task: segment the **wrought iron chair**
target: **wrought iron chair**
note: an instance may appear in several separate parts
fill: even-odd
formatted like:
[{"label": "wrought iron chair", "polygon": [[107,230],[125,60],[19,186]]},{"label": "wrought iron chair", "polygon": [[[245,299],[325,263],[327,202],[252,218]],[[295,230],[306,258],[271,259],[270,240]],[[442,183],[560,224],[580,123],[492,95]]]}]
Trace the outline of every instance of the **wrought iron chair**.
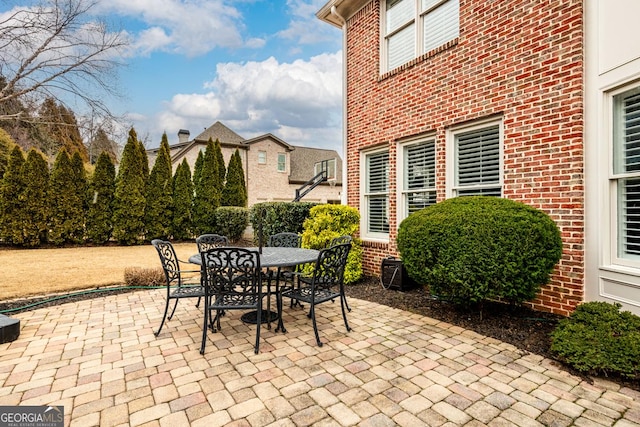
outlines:
[{"label": "wrought iron chair", "polygon": [[[198,252],[200,253],[212,248],[222,247],[225,246],[229,246],[229,240],[226,236],[217,234],[204,234],[196,237],[196,244],[198,248]],[[195,306],[199,307],[201,299],[200,298]]]},{"label": "wrought iron chair", "polygon": [[[282,232],[269,236],[267,243],[267,246],[274,247],[301,247],[301,237],[299,234],[291,232]],[[284,281],[284,286],[288,286],[287,282],[292,286],[296,272],[298,272],[301,266],[297,266],[294,270],[288,269],[283,270],[279,268],[276,273],[277,287],[278,289],[280,286],[280,281]],[[291,299],[291,307],[293,307],[297,304],[302,305],[297,301]],[[281,314],[281,308],[279,304],[280,312]],[[277,303],[280,304],[281,300]]]},{"label": "wrought iron chair", "polygon": [[[200,354],[204,354],[207,336],[207,331],[209,327],[215,332],[220,329],[220,319],[222,311],[235,310],[255,310],[257,319],[256,330],[256,337],[254,350],[257,355],[259,351],[259,342],[262,319],[262,276],[259,253],[242,248],[222,247],[209,249],[201,253],[202,262],[201,266],[205,292],[205,316]],[[216,312],[215,316],[211,319],[211,312]]]},{"label": "wrought iron chair", "polygon": [[196,237],[196,242],[199,252],[203,252],[211,248],[221,247],[225,246],[229,246],[229,239],[225,236],[217,234],[204,234]]},{"label": "wrought iron chair", "polygon": [[329,247],[341,244],[347,243],[351,243],[354,241],[353,240],[352,236],[348,235],[342,235],[332,239],[329,244]]},{"label": "wrought iron chair", "polygon": [[351,243],[345,243],[321,250],[316,261],[312,277],[310,283],[300,282],[298,287],[287,289],[282,292],[280,296],[294,300],[306,302],[310,304],[310,310],[308,315],[312,320],[315,335],[318,346],[322,346],[319,335],[316,319],[316,305],[339,298],[343,317],[347,331],[351,330],[346,317],[346,297],[344,291],[344,272],[349,252],[351,248]]},{"label": "wrought iron chair", "polygon": [[[200,280],[200,270],[184,270],[180,268],[180,264],[188,264],[179,260],[172,244],[168,241],[164,241],[160,239],[154,239],[151,243],[158,252],[167,284],[167,291],[165,309],[159,329],[154,334],[158,336],[166,320],[171,320],[177,308],[178,300],[185,298],[197,298],[199,299],[205,295],[204,289]],[[171,315],[167,316],[169,309],[170,300],[175,300]]]},{"label": "wrought iron chair", "polygon": [[268,239],[267,246],[274,247],[300,247],[301,241],[301,237],[299,234],[291,232],[282,232],[270,236]]}]

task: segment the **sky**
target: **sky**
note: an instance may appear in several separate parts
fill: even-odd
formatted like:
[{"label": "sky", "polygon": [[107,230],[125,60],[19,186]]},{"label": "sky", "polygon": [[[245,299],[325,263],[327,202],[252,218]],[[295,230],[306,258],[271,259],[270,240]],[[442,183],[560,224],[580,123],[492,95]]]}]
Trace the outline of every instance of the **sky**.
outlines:
[{"label": "sky", "polygon": [[[218,120],[246,139],[271,133],[292,145],[342,150],[342,31],[314,16],[328,0],[94,0],[97,4],[89,11],[125,33],[130,38],[130,46],[121,60],[127,65],[119,70],[118,85],[124,98],[106,100],[113,113],[125,116],[147,148],[158,147],[165,131],[170,144],[178,143],[177,134],[180,129],[189,130],[191,139]],[[13,0],[12,4],[20,4],[21,0]]]}]

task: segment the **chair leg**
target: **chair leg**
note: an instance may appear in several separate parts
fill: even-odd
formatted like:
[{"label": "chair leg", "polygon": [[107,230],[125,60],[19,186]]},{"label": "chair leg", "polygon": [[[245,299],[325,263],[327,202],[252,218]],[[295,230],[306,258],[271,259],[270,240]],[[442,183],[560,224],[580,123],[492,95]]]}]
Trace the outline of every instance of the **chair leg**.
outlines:
[{"label": "chair leg", "polygon": [[345,326],[348,332],[352,330],[351,329],[348,323],[346,314],[345,307],[348,308],[348,306],[346,302],[346,297],[343,295],[341,295],[341,305],[342,313],[345,324]]},{"label": "chair leg", "polygon": [[318,346],[322,348],[323,344],[320,340],[315,314],[314,304],[312,302],[310,310],[310,316],[312,320],[315,335],[317,343]]},{"label": "chair leg", "polygon": [[178,298],[176,298],[175,301],[174,306],[170,315],[167,319],[167,320],[171,320],[176,310],[178,303]]},{"label": "chair leg", "polygon": [[199,308],[201,300],[201,297],[198,297],[198,300],[196,304],[196,308]]},{"label": "chair leg", "polygon": [[210,314],[208,306],[207,300],[205,297],[205,302],[203,330],[201,346],[200,353],[202,355],[204,355],[207,336],[208,330],[207,332],[208,327]]},{"label": "chair leg", "polygon": [[350,311],[351,313],[351,309],[350,306],[349,306],[345,295],[342,295],[341,297],[343,300],[346,307],[349,313]]},{"label": "chair leg", "polygon": [[257,320],[256,329],[257,327],[256,334],[256,340],[254,349],[254,353],[257,354],[259,353],[259,347],[260,333],[262,317],[262,309],[260,306],[257,311]]},{"label": "chair leg", "polygon": [[161,323],[159,329],[153,334],[157,337],[159,335],[162,328],[165,322],[166,317],[167,319],[167,315],[169,304],[169,299],[167,298],[166,300],[164,314],[163,314]]}]

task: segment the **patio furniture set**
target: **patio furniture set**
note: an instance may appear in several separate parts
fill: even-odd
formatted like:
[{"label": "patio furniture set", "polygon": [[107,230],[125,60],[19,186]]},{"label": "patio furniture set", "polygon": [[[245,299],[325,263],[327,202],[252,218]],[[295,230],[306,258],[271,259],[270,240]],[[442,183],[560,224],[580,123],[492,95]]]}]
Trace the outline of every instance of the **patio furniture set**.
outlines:
[{"label": "patio furniture set", "polygon": [[[158,252],[166,281],[166,303],[161,323],[155,335],[159,335],[165,323],[173,317],[179,300],[184,298],[197,299],[196,307],[203,305],[203,326],[200,353],[204,355],[208,332],[222,331],[221,318],[229,311],[237,310],[246,311],[241,317],[242,322],[256,324],[254,352],[259,353],[261,325],[266,322],[269,327],[277,320],[276,332],[286,332],[283,319],[283,298],[291,301],[290,308],[305,303],[309,305],[308,317],[312,320],[317,346],[322,346],[316,320],[316,306],[325,302],[339,300],[346,329],[351,330],[347,320],[346,311],[352,311],[347,303],[344,291],[344,273],[351,244],[351,236],[341,236],[332,240],[326,248],[317,250],[300,247],[301,239],[297,233],[279,233],[269,237],[267,247],[233,247],[225,236],[214,234],[200,235],[196,240],[198,251],[185,262],[178,258],[171,242],[158,239],[151,242]],[[271,298],[274,294],[276,301],[276,312],[271,311]],[[170,310],[171,299],[175,303]],[[308,268],[301,268],[305,265],[313,266]],[[266,298],[266,310],[263,304]]]}]

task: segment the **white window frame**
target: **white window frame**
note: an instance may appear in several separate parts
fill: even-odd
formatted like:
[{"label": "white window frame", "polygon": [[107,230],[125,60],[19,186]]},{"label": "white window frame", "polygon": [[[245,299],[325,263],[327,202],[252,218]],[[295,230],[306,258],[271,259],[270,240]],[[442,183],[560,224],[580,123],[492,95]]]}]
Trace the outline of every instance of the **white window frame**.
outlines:
[{"label": "white window frame", "polygon": [[263,150],[259,150],[258,153],[258,164],[266,164],[267,162],[267,152]]},{"label": "white window frame", "polygon": [[[431,135],[398,143],[397,172],[398,217],[396,222],[396,226],[410,214],[409,204],[409,200],[412,194],[423,193],[429,193],[434,204],[437,196],[436,188],[437,158],[437,152],[435,135]],[[433,166],[432,168],[427,165],[428,170],[424,171],[425,181],[423,186],[410,188],[408,180],[411,178],[410,168],[413,166],[408,161],[408,154],[410,149],[430,145],[433,152]]]},{"label": "white window frame", "polygon": [[[459,37],[460,31],[460,7],[459,0],[382,0],[380,4],[381,10],[380,14],[381,18],[381,74],[390,71]],[[389,44],[395,42],[407,51],[395,62],[390,62],[390,51]],[[453,8],[457,10],[456,21],[443,21],[443,13],[452,13]],[[388,10],[392,11],[397,7],[394,12],[388,13],[387,6],[390,1],[395,4]],[[391,18],[396,21],[391,23]]]},{"label": "white window frame", "polygon": [[277,156],[277,171],[280,172],[286,172],[286,159],[287,161],[286,153],[278,153]]},{"label": "white window frame", "polygon": [[[446,134],[447,142],[447,198],[455,197],[459,196],[461,190],[467,191],[471,190],[488,191],[493,188],[500,188],[500,198],[503,194],[504,164],[504,145],[503,138],[504,132],[502,120],[494,118],[475,122],[467,125],[459,126],[448,129]],[[498,126],[499,137],[498,182],[486,184],[480,183],[473,185],[458,185],[458,137],[486,129]]]},{"label": "white window frame", "polygon": [[[361,222],[361,237],[367,240],[385,242],[389,242],[389,229],[390,223],[389,212],[390,190],[389,174],[387,173],[387,188],[383,191],[372,192],[368,190],[368,172],[367,167],[369,158],[378,155],[387,154],[388,158],[387,165],[387,172],[390,168],[389,147],[383,147],[374,150],[362,151],[360,159],[360,178],[361,198],[360,202]],[[386,197],[386,205],[385,212],[387,227],[387,231],[369,231],[370,198]]]},{"label": "white window frame", "polygon": [[640,82],[636,82],[605,94],[608,116],[608,130],[607,135],[609,142],[608,183],[610,215],[610,236],[608,260],[615,265],[633,268],[640,268],[640,254],[630,254],[624,256],[623,252],[624,243],[621,230],[621,202],[619,186],[619,182],[626,179],[640,179],[640,170],[628,172],[623,171],[616,167],[618,155],[623,155],[623,148],[619,142],[625,135],[620,132],[624,129],[617,129],[616,118],[616,111],[618,107],[616,97],[633,93],[640,94]]}]

